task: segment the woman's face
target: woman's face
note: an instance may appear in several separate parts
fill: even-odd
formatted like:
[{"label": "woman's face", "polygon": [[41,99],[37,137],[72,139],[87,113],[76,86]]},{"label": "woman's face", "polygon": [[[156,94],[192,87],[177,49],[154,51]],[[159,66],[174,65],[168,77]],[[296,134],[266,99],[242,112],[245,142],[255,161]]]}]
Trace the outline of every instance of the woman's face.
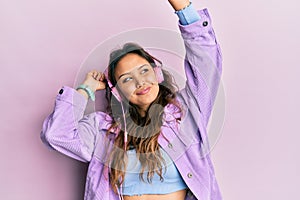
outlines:
[{"label": "woman's face", "polygon": [[142,111],[146,111],[151,103],[156,99],[158,94],[159,90],[158,82],[154,71],[152,67],[148,61],[144,58],[138,55],[139,54],[129,53],[120,60],[117,65],[115,71],[115,77],[118,86],[124,96],[132,103],[138,106]]}]

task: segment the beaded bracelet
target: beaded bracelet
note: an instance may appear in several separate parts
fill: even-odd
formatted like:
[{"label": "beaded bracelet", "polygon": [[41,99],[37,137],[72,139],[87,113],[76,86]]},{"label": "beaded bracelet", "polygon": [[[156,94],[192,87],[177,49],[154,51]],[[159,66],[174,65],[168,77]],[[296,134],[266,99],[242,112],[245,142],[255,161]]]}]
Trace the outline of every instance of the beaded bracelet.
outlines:
[{"label": "beaded bracelet", "polygon": [[87,86],[89,85],[82,84],[78,86],[77,89],[82,89],[88,94],[89,98],[93,101],[95,101],[95,93]]}]

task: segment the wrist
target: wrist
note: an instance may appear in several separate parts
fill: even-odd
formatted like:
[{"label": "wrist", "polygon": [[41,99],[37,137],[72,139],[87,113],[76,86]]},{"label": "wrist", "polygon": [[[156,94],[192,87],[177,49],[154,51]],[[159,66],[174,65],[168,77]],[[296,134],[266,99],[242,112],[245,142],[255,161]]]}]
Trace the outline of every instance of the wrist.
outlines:
[{"label": "wrist", "polygon": [[93,88],[96,87],[94,85],[89,83],[89,81],[85,81],[80,85],[86,85],[91,91],[95,93],[96,89],[97,88]]},{"label": "wrist", "polygon": [[176,13],[179,19],[180,24],[182,25],[186,25],[191,24],[199,20],[200,18],[200,16],[195,8],[194,8],[192,3],[191,2],[188,6],[180,10],[174,12]]},{"label": "wrist", "polygon": [[78,88],[75,90],[82,95],[87,99],[89,99],[89,95],[88,94],[85,90]]},{"label": "wrist", "polygon": [[168,0],[171,5],[174,9],[176,11],[181,10],[188,6],[189,6],[190,2],[189,0]]},{"label": "wrist", "polygon": [[83,91],[81,92],[79,93],[83,94],[82,92],[84,92],[86,97],[92,99],[90,100],[95,101],[95,93],[89,86],[85,84],[82,84],[78,86],[76,90],[79,91]]}]

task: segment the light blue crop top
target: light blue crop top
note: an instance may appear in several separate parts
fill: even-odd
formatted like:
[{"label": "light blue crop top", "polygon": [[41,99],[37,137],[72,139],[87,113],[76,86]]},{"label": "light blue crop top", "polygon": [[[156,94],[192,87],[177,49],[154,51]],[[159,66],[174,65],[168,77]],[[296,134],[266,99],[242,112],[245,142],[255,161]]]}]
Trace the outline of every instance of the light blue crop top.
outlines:
[{"label": "light blue crop top", "polygon": [[181,176],[175,165],[171,159],[165,151],[160,147],[160,151],[167,165],[162,169],[164,181],[161,181],[159,175],[155,172],[152,181],[152,183],[148,183],[147,178],[147,172],[145,169],[144,176],[144,181],[140,180],[139,174],[140,172],[141,166],[140,162],[137,158],[135,149],[127,151],[128,158],[128,162],[127,169],[122,187],[122,195],[127,195],[131,196],[135,195],[152,194],[165,194],[170,193],[188,188]]}]

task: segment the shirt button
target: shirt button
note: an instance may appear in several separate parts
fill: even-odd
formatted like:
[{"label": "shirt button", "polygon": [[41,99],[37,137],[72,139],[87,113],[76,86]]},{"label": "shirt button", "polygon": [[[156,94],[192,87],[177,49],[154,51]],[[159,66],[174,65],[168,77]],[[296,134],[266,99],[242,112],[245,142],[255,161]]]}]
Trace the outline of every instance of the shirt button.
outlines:
[{"label": "shirt button", "polygon": [[204,26],[204,27],[208,25],[208,22],[206,21],[204,21],[202,25]]},{"label": "shirt button", "polygon": [[187,176],[188,178],[192,178],[193,174],[192,176],[192,173],[188,173]]},{"label": "shirt button", "polygon": [[173,148],[173,147],[172,143],[169,143],[168,146],[169,148]]},{"label": "shirt button", "polygon": [[60,89],[59,94],[62,94],[64,90],[62,89]]}]

